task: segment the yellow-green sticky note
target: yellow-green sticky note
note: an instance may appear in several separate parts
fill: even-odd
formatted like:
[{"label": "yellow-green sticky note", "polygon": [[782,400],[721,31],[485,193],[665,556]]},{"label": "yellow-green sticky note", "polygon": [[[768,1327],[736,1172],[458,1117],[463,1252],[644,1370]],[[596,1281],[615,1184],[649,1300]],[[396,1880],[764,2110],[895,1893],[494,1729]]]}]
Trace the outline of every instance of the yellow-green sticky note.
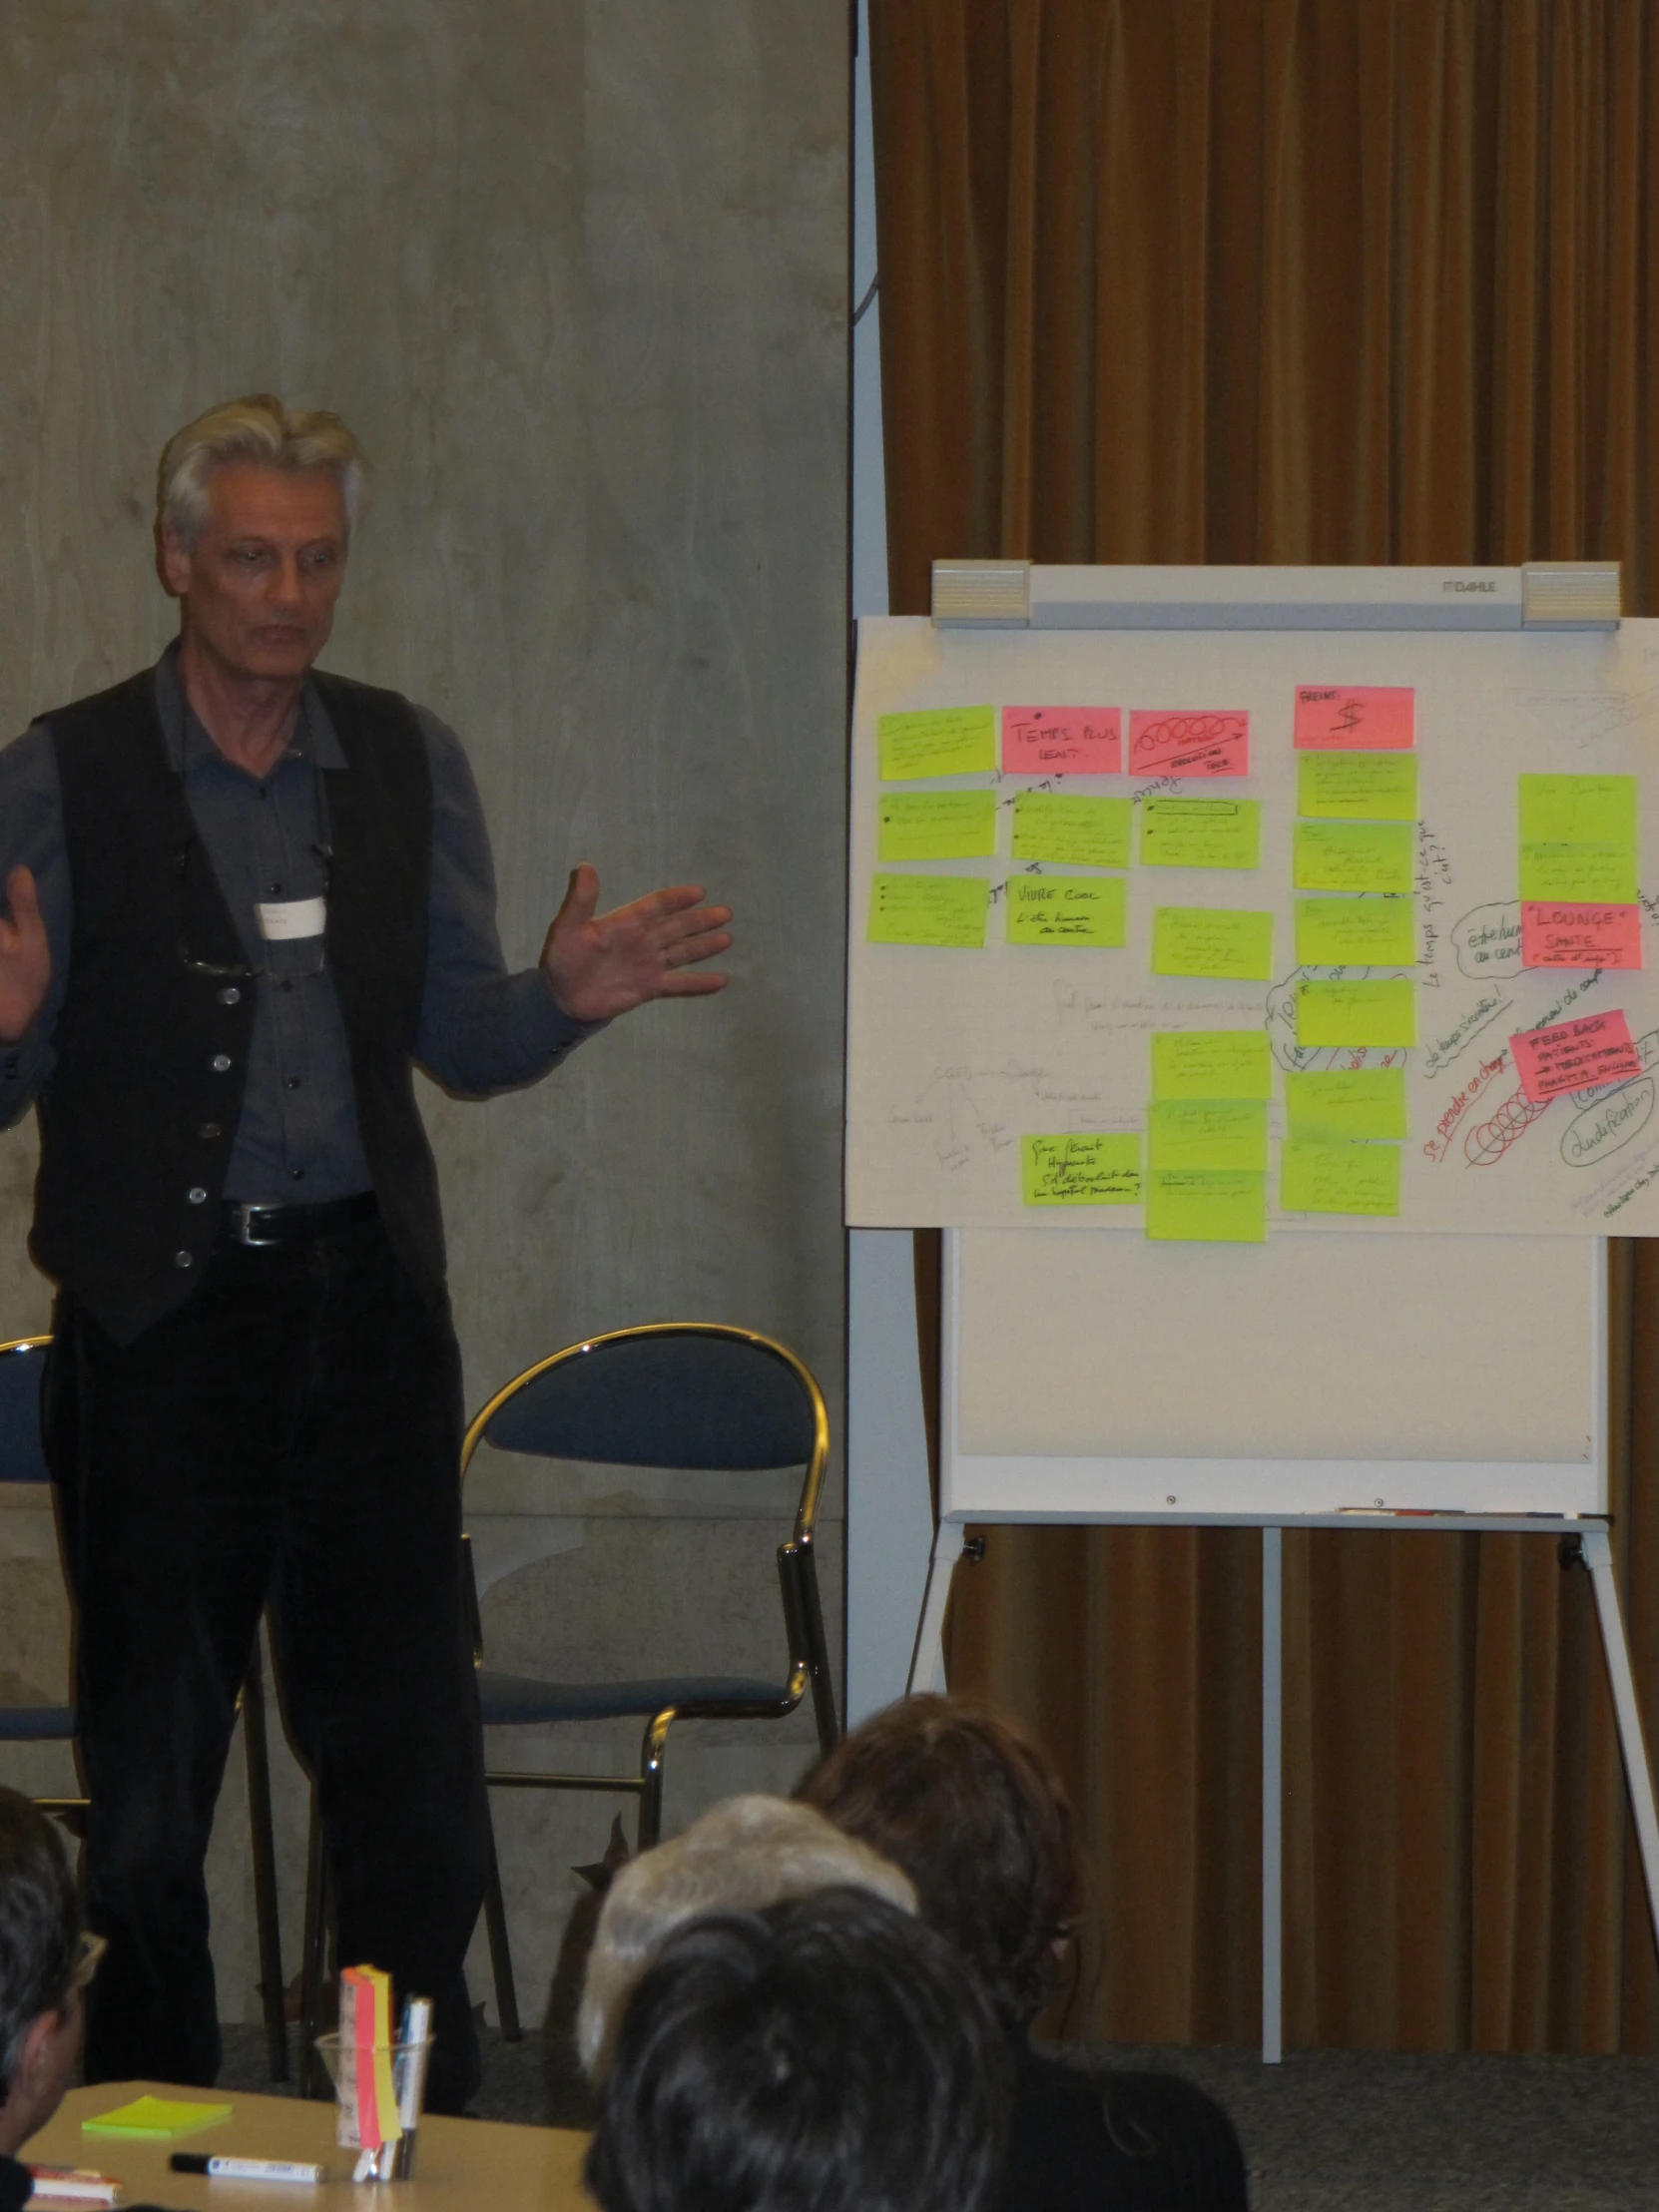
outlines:
[{"label": "yellow-green sticky note", "polygon": [[1128,868],[1134,804],[1128,799],[1078,797],[1062,794],[1027,791],[1016,794],[1013,811],[1012,853],[1014,858],[1070,866]]},{"label": "yellow-green sticky note", "polygon": [[1153,912],[1152,969],[1153,975],[1268,981],[1273,978],[1273,912],[1217,908],[1159,907]]},{"label": "yellow-green sticky note", "polygon": [[1119,948],[1127,944],[1126,883],[1120,876],[1057,876],[1015,875],[1008,877],[1006,939],[1009,944]]},{"label": "yellow-green sticky note", "polygon": [[979,948],[983,946],[989,886],[983,876],[876,874],[872,878],[867,937],[871,943]]},{"label": "yellow-green sticky note", "polygon": [[1260,802],[1192,800],[1158,797],[1145,799],[1141,808],[1141,860],[1144,865],[1228,869],[1256,869],[1260,860]]},{"label": "yellow-green sticky note", "polygon": [[884,862],[993,856],[995,850],[996,803],[994,792],[987,790],[882,794],[878,810],[878,858]]},{"label": "yellow-green sticky note", "polygon": [[1079,1134],[1029,1137],[1022,1138],[1022,1194],[1025,1205],[1097,1206],[1138,1204],[1141,1200],[1141,1138],[1137,1135]]},{"label": "yellow-green sticky note", "polygon": [[1153,1241],[1264,1242],[1267,1234],[1266,1174],[1258,1172],[1159,1170],[1147,1175],[1146,1234]]},{"label": "yellow-green sticky note", "polygon": [[1408,1048],[1417,1044],[1415,985],[1407,979],[1307,982],[1299,986],[1296,995],[1297,1045],[1314,1048]]},{"label": "yellow-green sticky note", "polygon": [[1631,775],[1520,775],[1519,780],[1519,843],[1596,843],[1633,846],[1638,842],[1637,811],[1638,779]]},{"label": "yellow-green sticky note", "polygon": [[1289,1129],[1291,1137],[1398,1140],[1408,1135],[1404,1070],[1397,1068],[1287,1071],[1285,1089]]},{"label": "yellow-green sticky note", "polygon": [[1281,1152],[1280,1207],[1284,1211],[1395,1217],[1399,1213],[1400,1147],[1391,1143],[1361,1143],[1298,1136],[1287,1138]]},{"label": "yellow-green sticky note", "polygon": [[1151,1170],[1192,1170],[1265,1172],[1268,1164],[1267,1104],[1260,1101],[1224,1100],[1154,1100],[1148,1112],[1148,1165]]},{"label": "yellow-green sticky note", "polygon": [[881,782],[992,772],[996,767],[994,709],[987,705],[884,714],[876,721]]},{"label": "yellow-green sticky note", "polygon": [[1417,955],[1416,898],[1368,896],[1303,898],[1296,900],[1296,961],[1302,966],[1414,965]]},{"label": "yellow-green sticky note", "polygon": [[1416,830],[1412,824],[1334,821],[1300,821],[1294,826],[1293,878],[1295,889],[1357,892],[1405,893],[1413,889]]},{"label": "yellow-green sticky note", "polygon": [[1591,842],[1523,844],[1520,850],[1520,896],[1523,901],[1634,904],[1638,896],[1638,869],[1636,848],[1629,845]]},{"label": "yellow-green sticky note", "polygon": [[1298,756],[1298,813],[1313,818],[1415,823],[1419,811],[1416,755],[1408,752],[1305,751]]},{"label": "yellow-green sticky note", "polygon": [[1272,1098],[1272,1056],[1266,1032],[1259,1030],[1194,1031],[1153,1032],[1152,1041],[1152,1093],[1154,1100],[1187,1099],[1223,1099],[1268,1100]]},{"label": "yellow-green sticky note", "polygon": [[234,2106],[225,2102],[196,2102],[165,2099],[147,2094],[82,2122],[83,2132],[96,2135],[158,2140],[178,2137],[231,2118]]}]

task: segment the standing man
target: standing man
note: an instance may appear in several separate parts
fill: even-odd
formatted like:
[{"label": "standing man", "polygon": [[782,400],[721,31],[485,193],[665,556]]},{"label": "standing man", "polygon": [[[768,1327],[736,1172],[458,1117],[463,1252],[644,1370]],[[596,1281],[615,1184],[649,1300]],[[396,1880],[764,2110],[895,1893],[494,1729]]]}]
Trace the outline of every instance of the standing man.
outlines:
[{"label": "standing man", "polygon": [[286,1715],[318,1785],[345,1960],[370,1960],[438,2000],[428,2104],[459,2110],[478,2083],[478,2052],[462,1967],[483,1888],[481,1743],[458,1587],[460,1392],[434,1166],[414,1100],[415,1063],[452,1090],[480,1096],[542,1077],[596,1026],[652,998],[715,992],[726,979],[695,968],[729,946],[729,911],[680,886],[600,916],[596,871],[579,865],[534,969],[509,975],[498,944],[489,846],[469,769],[452,732],[398,695],[318,672],[366,479],[360,446],[342,421],[259,394],[217,407],[176,434],[161,457],[156,530],[161,578],[181,607],[181,635],[155,668],[38,720],[0,759],[0,1125],[36,1103],[42,1147],[30,1252],[58,1288],[42,1417],[78,1618],[77,1701],[89,1814],[87,1920],[110,1947],[87,2017],[87,2077],[213,2082],[221,2059],[203,1859],[260,1610],[271,1601]]}]

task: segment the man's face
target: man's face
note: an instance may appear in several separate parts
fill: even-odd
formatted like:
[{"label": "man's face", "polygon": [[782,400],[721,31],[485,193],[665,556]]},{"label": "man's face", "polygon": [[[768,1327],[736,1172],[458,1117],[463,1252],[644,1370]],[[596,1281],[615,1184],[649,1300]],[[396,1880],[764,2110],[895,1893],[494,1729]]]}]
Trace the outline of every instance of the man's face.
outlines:
[{"label": "man's face", "polygon": [[193,644],[232,677],[289,681],[303,675],[326,644],[344,571],[347,524],[342,491],[331,469],[279,470],[250,461],[223,466],[208,482],[209,518],[194,545],[188,547],[169,529],[162,534],[161,565],[165,585],[184,602],[186,630]]}]

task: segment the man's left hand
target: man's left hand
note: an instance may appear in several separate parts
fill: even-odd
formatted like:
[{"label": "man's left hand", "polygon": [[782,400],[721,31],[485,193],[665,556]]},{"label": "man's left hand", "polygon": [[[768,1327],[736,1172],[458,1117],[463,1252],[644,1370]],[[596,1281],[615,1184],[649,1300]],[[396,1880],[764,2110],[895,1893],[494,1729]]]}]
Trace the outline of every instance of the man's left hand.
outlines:
[{"label": "man's left hand", "polygon": [[567,894],[544,943],[540,963],[564,1012],[581,1021],[605,1021],[654,998],[705,995],[724,989],[728,978],[722,973],[687,973],[688,969],[725,951],[732,944],[729,907],[703,905],[703,888],[692,885],[661,889],[603,915],[598,914],[599,880],[595,867],[583,862],[572,871]]}]

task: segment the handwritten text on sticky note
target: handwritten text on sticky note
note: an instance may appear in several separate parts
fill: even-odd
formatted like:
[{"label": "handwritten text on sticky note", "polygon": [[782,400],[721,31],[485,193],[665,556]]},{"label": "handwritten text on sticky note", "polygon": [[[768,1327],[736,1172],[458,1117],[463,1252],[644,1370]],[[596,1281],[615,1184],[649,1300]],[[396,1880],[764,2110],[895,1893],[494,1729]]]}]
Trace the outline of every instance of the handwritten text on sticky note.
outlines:
[{"label": "handwritten text on sticky note", "polygon": [[1306,752],[1298,763],[1298,812],[1311,818],[1412,822],[1418,818],[1417,760],[1413,753]]},{"label": "handwritten text on sticky note", "polygon": [[1522,775],[1518,778],[1519,843],[1598,843],[1636,845],[1638,779],[1631,775]]},{"label": "handwritten text on sticky note", "polygon": [[1349,687],[1298,687],[1295,702],[1294,743],[1296,750],[1409,750],[1414,743],[1414,691],[1398,687],[1353,686]]},{"label": "handwritten text on sticky note", "polygon": [[1141,1202],[1141,1141],[1138,1135],[1085,1134],[1023,1137],[1021,1155],[1023,1202],[1027,1205],[1133,1205]]},{"label": "handwritten text on sticky note", "polygon": [[1521,908],[1522,966],[1636,970],[1642,968],[1641,905],[1527,902]]},{"label": "handwritten text on sticky note", "polygon": [[1399,1140],[1407,1136],[1407,1110],[1403,1067],[1366,1069],[1292,1070],[1286,1073],[1285,1091],[1289,1130],[1293,1137]]},{"label": "handwritten text on sticky note", "polygon": [[876,721],[881,782],[993,772],[995,768],[994,710],[988,705],[883,714]]},{"label": "handwritten text on sticky note", "polygon": [[1164,1170],[1147,1174],[1146,1227],[1148,1237],[1156,1241],[1242,1242],[1261,1243],[1267,1238],[1265,1173]]},{"label": "handwritten text on sticky note", "polygon": [[983,947],[989,886],[984,876],[893,875],[877,873],[872,877],[868,927],[869,942],[877,944],[977,948]]},{"label": "handwritten text on sticky note", "polygon": [[1249,774],[1249,715],[1243,711],[1199,711],[1131,710],[1129,762],[1131,774],[1204,777],[1243,777]]},{"label": "handwritten text on sticky note", "polygon": [[1118,708],[1005,706],[1002,710],[1002,765],[1005,772],[1046,776],[1120,773],[1122,768],[1122,715]]},{"label": "handwritten text on sticky note", "polygon": [[1298,898],[1295,910],[1297,963],[1306,966],[1411,966],[1417,957],[1416,906],[1415,898],[1360,897]]},{"label": "handwritten text on sticky note", "polygon": [[1569,1091],[1623,1081],[1642,1072],[1641,1059],[1623,1012],[1615,1010],[1511,1036],[1510,1047],[1526,1098],[1537,1104]]},{"label": "handwritten text on sticky note", "polygon": [[1273,912],[1217,908],[1158,907],[1153,916],[1152,974],[1162,976],[1266,981],[1273,979]]},{"label": "handwritten text on sticky note", "polygon": [[1396,1144],[1372,1144],[1294,1136],[1287,1139],[1281,1150],[1280,1204],[1283,1211],[1390,1217],[1399,1215],[1400,1149]]},{"label": "handwritten text on sticky note", "polygon": [[1296,889],[1384,893],[1409,893],[1414,883],[1416,830],[1410,823],[1378,823],[1343,821],[1298,821],[1293,832],[1293,880]]},{"label": "handwritten text on sticky note", "polygon": [[991,856],[995,851],[996,802],[993,791],[985,790],[882,794],[878,807],[878,858],[885,862]]},{"label": "handwritten text on sticky note", "polygon": [[1127,943],[1126,885],[1122,876],[1040,876],[1015,874],[1008,879],[1006,940],[1009,944],[1120,948]]},{"label": "handwritten text on sticky note", "polygon": [[1636,847],[1624,844],[1589,841],[1573,843],[1528,843],[1520,847],[1519,888],[1523,902],[1633,904],[1638,898],[1638,871]]},{"label": "handwritten text on sticky note", "polygon": [[1267,1035],[1261,1030],[1155,1031],[1152,1037],[1152,1094],[1154,1099],[1230,1099],[1269,1100],[1272,1096],[1272,1055]]},{"label": "handwritten text on sticky note", "polygon": [[1203,868],[1253,869],[1259,866],[1261,802],[1193,800],[1158,797],[1145,800],[1141,809],[1142,831],[1140,857],[1144,865]]},{"label": "handwritten text on sticky note", "polygon": [[1154,1170],[1196,1169],[1222,1171],[1265,1171],[1268,1164],[1267,1103],[1259,1101],[1225,1100],[1153,1100],[1148,1123],[1148,1166]]},{"label": "handwritten text on sticky note", "polygon": [[1307,1048],[1404,1049],[1417,1044],[1415,987],[1408,979],[1304,982],[1296,991],[1297,1045]]},{"label": "handwritten text on sticky note", "polygon": [[1128,799],[1098,798],[1030,791],[1017,793],[1013,809],[1012,857],[1069,866],[1128,868],[1134,805]]}]

